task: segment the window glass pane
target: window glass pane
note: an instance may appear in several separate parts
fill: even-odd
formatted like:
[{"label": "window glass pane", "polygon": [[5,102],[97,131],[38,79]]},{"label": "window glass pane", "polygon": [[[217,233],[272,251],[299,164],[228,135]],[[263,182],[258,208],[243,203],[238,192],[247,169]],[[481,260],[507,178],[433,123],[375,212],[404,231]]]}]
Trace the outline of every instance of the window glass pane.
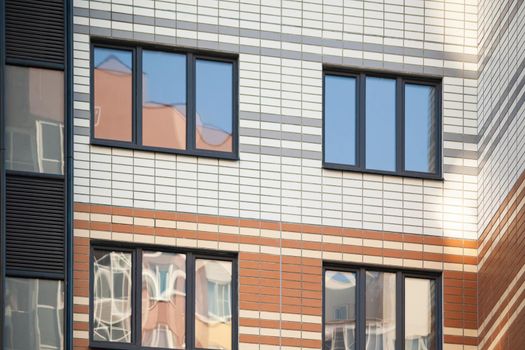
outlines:
[{"label": "window glass pane", "polygon": [[64,294],[62,281],[51,280],[16,278],[6,278],[4,341],[4,350],[63,349],[64,345],[63,322]]},{"label": "window glass pane", "polygon": [[324,108],[324,130],[325,134],[324,141],[324,156],[326,162],[339,164],[352,165],[356,165],[356,79],[352,77],[325,75]]},{"label": "window glass pane", "polygon": [[195,346],[198,348],[231,350],[232,330],[232,263],[227,261],[219,261],[213,260],[197,259],[195,265],[195,279],[196,283],[195,294]]},{"label": "window glass pane", "polygon": [[102,48],[94,48],[94,109],[93,113],[94,123],[94,137],[101,139],[132,142],[132,52],[127,50]]},{"label": "window glass pane", "polygon": [[200,149],[227,152],[232,152],[232,129],[233,107],[233,67],[232,63],[207,60],[196,60],[196,147]]},{"label": "window glass pane", "polygon": [[396,80],[373,77],[366,77],[366,120],[365,124],[366,132],[366,168],[371,170],[396,171]]},{"label": "window glass pane", "polygon": [[142,87],[143,91],[142,136],[142,144],[148,146],[181,149],[186,149],[186,55],[156,51],[143,51],[143,68]]},{"label": "window glass pane", "polygon": [[123,342],[127,343],[131,342],[131,312],[132,265],[132,255],[129,253],[117,252],[95,251],[94,256],[94,262],[93,271],[94,277],[93,284],[93,340],[98,341]]},{"label": "window glass pane", "polygon": [[366,336],[366,350],[395,350],[396,322],[396,274],[372,271],[366,271],[366,324],[365,328]]},{"label": "window glass pane", "polygon": [[324,293],[325,307],[325,324],[324,329],[325,338],[324,350],[355,350],[356,305],[356,274],[351,272],[329,271],[325,271],[325,289]]},{"label": "window glass pane", "polygon": [[435,173],[437,165],[436,162],[437,141],[436,134],[437,126],[436,105],[437,101],[436,90],[433,86],[429,86],[416,84],[405,84],[405,170],[430,173]]},{"label": "window glass pane", "polygon": [[435,280],[419,278],[405,278],[405,300],[411,302],[405,302],[405,350],[436,350],[436,330],[437,326],[436,313],[436,284]]},{"label": "window glass pane", "polygon": [[182,254],[174,254],[159,252],[144,252],[142,262],[142,346],[176,349],[185,348],[185,318],[186,296],[185,284],[186,278],[186,256]]},{"label": "window glass pane", "polygon": [[37,68],[20,67],[6,65],[6,128],[5,132],[6,140],[6,168],[12,170],[58,174],[63,174],[63,136],[64,114],[64,76],[62,71]]}]

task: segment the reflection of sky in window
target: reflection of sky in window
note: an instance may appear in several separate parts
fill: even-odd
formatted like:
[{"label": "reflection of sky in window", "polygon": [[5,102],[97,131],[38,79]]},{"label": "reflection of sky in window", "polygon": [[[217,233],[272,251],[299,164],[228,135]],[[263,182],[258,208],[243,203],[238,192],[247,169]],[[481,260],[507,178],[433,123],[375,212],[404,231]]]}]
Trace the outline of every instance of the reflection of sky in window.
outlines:
[{"label": "reflection of sky in window", "polygon": [[355,147],[356,143],[356,79],[352,77],[348,77],[328,75],[325,78],[325,119],[324,123],[325,131],[325,162],[350,165],[355,165],[356,151]]},{"label": "reflection of sky in window", "polygon": [[431,172],[435,171],[434,157],[435,147],[431,147],[434,135],[433,132],[435,127],[435,103],[434,99],[435,93],[434,88],[431,86],[412,84],[405,84],[405,169],[410,171]]},{"label": "reflection of sky in window", "polygon": [[395,126],[396,106],[396,80],[390,79],[371,77],[366,77],[366,169],[395,171],[396,167],[396,130]]},{"label": "reflection of sky in window", "polygon": [[177,54],[165,52],[143,51],[143,72],[144,78],[143,82],[144,96],[144,102],[153,102],[163,104],[175,105],[186,104],[186,56],[182,54]]},{"label": "reflection of sky in window", "polygon": [[196,60],[196,110],[201,119],[202,124],[214,127],[218,129],[226,131],[228,133],[232,133],[232,72],[232,63],[204,60]]},{"label": "reflection of sky in window", "polygon": [[114,57],[123,64],[129,68],[131,68],[132,64],[132,56],[131,51],[96,47],[94,53],[94,64],[96,68],[102,63],[112,56]]}]

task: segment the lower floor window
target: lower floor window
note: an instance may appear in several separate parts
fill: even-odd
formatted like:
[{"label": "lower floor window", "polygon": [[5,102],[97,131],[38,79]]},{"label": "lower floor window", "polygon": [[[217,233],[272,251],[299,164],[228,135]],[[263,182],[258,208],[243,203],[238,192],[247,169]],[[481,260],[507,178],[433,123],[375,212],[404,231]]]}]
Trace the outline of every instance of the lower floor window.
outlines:
[{"label": "lower floor window", "polygon": [[192,252],[174,252],[140,248],[118,249],[107,247],[95,247],[92,252],[92,283],[91,342],[96,346],[108,345],[125,348],[198,349],[233,349],[234,327],[236,320],[233,314],[236,303],[236,272],[234,257],[208,255]]},{"label": "lower floor window", "polygon": [[325,267],[324,276],[324,350],[441,350],[441,324],[440,320],[441,306],[440,278],[438,274],[431,273],[385,270],[372,268],[348,268],[337,266]]},{"label": "lower floor window", "polygon": [[6,277],[5,295],[4,332],[3,348],[7,350],[36,350],[40,349],[53,350],[64,349],[64,282],[57,280]]}]

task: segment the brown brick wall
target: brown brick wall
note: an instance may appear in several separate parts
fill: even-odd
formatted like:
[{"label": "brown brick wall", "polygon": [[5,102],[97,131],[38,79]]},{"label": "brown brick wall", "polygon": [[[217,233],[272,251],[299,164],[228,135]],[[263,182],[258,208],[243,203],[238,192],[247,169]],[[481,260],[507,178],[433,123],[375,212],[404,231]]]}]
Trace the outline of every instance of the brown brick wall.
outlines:
[{"label": "brown brick wall", "polygon": [[[525,349],[525,334],[523,326],[525,322],[525,313],[519,308],[525,304],[525,209],[523,205],[525,201],[525,172],[513,187],[480,238],[479,260],[480,266],[478,275],[479,297],[479,328],[480,350],[489,349],[513,350],[518,349]],[[521,324],[522,332],[518,331]]]},{"label": "brown brick wall", "polygon": [[477,242],[439,237],[347,229],[216,217],[95,205],[75,204],[74,290],[75,294],[74,313],[75,349],[86,349],[88,345],[88,300],[89,292],[88,273],[89,245],[91,239],[98,239],[222,250],[239,251],[239,349],[250,348],[250,344],[260,344],[317,349],[321,348],[322,286],[322,261],[344,261],[350,264],[366,263],[411,268],[424,268],[443,271],[445,344],[474,345],[463,349],[474,349],[477,342],[475,334],[477,326],[476,254]]}]

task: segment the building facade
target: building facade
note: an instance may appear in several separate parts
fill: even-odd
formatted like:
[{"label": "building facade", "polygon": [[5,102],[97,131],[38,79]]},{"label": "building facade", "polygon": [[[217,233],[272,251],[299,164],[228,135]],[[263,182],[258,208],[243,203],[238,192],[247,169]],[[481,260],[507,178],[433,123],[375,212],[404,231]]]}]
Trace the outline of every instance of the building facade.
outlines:
[{"label": "building facade", "polygon": [[525,8],[520,0],[327,0],[323,1],[109,0],[0,0],[0,139],[1,304],[0,335],[5,349],[219,349],[232,350],[315,349],[336,350],[458,350],[525,349],[525,246],[525,140],[525,72]]}]

